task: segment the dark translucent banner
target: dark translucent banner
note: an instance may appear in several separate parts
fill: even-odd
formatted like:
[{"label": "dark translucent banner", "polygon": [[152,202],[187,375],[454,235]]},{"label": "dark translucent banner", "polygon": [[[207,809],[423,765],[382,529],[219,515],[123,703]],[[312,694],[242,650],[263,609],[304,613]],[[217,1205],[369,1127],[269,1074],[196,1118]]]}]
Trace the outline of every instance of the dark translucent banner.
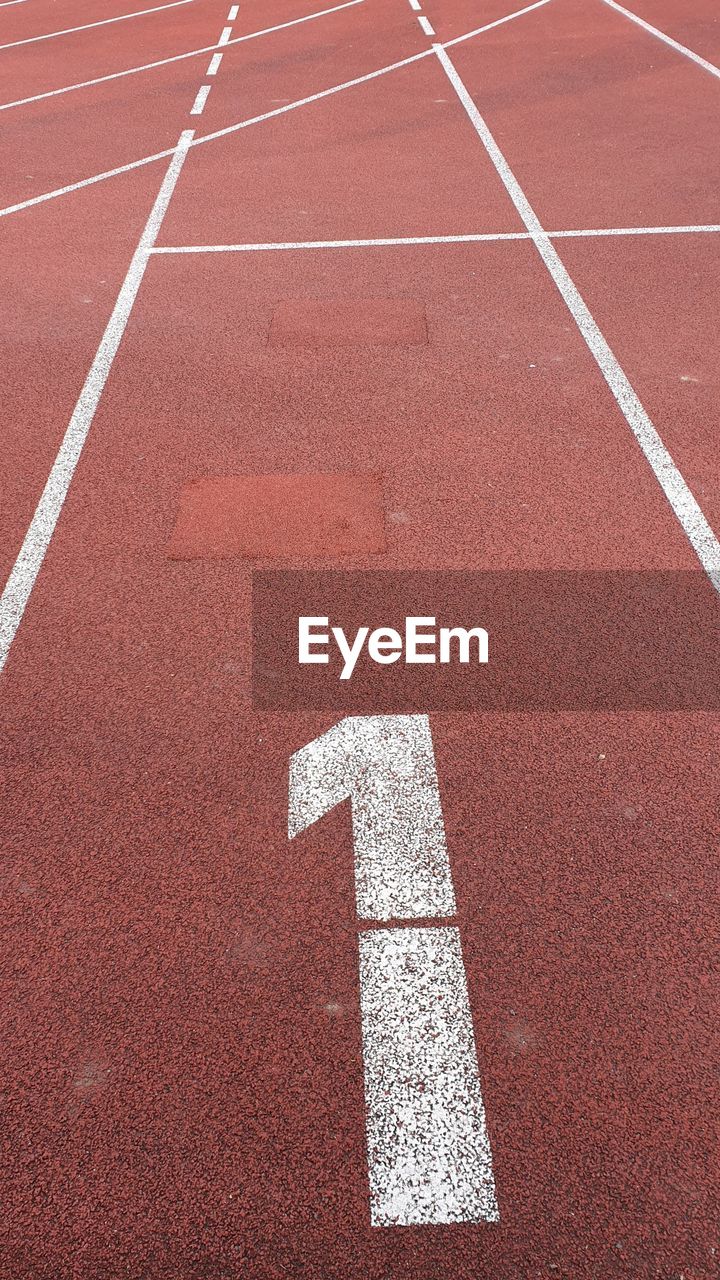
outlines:
[{"label": "dark translucent banner", "polygon": [[633,711],[720,710],[718,671],[720,600],[703,572],[612,571],[432,572],[256,571],[253,576],[253,700],[257,709],[389,713],[466,710]]}]

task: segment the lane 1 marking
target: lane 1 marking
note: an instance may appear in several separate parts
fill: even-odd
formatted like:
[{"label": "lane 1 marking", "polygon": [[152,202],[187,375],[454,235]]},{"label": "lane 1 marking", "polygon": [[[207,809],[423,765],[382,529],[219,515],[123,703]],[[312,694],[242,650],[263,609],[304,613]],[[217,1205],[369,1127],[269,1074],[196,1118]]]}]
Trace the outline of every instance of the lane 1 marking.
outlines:
[{"label": "lane 1 marking", "polygon": [[418,21],[424,33],[429,36],[434,36],[436,33],[429,20],[424,15],[418,16]]},{"label": "lane 1 marking", "polygon": [[[359,965],[371,1224],[377,1226],[494,1222],[499,1218],[459,929],[445,924],[360,930]],[[291,840],[348,798],[351,802],[357,912],[361,920],[448,918],[456,911],[429,719],[426,715],[348,717],[290,757],[288,835]]]},{"label": "lane 1 marking", "polygon": [[216,75],[222,61],[223,55],[222,53],[217,53],[212,58],[206,72],[207,76],[212,76]]},{"label": "lane 1 marking", "polygon": [[223,30],[218,41],[218,47],[223,46],[227,44],[230,38],[232,31],[232,26],[226,26]]}]

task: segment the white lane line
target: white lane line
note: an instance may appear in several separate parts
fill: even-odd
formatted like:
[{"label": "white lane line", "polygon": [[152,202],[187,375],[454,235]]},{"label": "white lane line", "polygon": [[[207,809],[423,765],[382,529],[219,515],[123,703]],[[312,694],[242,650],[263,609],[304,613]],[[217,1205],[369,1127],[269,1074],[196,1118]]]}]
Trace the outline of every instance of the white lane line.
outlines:
[{"label": "white lane line", "polygon": [[[501,233],[471,233],[451,235],[431,235],[427,236],[284,242],[257,242],[234,244],[201,244],[174,246],[157,246],[152,250],[153,254],[225,253],[294,250],[307,250],[364,247],[380,247],[532,240],[530,232]],[[588,238],[624,236],[711,233],[720,232],[720,224],[622,228],[551,230],[546,232],[548,238]]]},{"label": "white lane line", "polygon": [[218,41],[218,48],[227,45],[230,39],[232,32],[232,26],[226,26],[223,30]]},{"label": "white lane line", "polygon": [[27,0],[3,0],[0,3],[0,7],[9,7],[16,4],[23,3],[27,2]]},{"label": "white lane line", "polygon": [[409,0],[410,7],[415,11],[420,11],[421,7],[420,0]]},{"label": "white lane line", "polygon": [[[6,110],[70,92],[161,67],[190,58],[199,56],[218,48],[217,43],[146,64],[145,64],[37,94],[21,99],[0,104],[0,110]],[[345,0],[342,4],[308,14],[275,26],[258,30],[232,39],[227,42],[228,47],[280,31],[342,10],[365,2],[365,0]]]},{"label": "white lane line", "polygon": [[222,61],[223,55],[222,53],[217,53],[212,58],[206,72],[207,76],[212,76],[216,75]]},{"label": "white lane line", "polygon": [[256,124],[272,119],[299,108],[321,100],[350,88],[363,84],[397,69],[407,66],[433,54],[431,48],[369,73],[364,74],[301,99],[291,102],[259,115],[236,123],[196,139],[193,145],[197,145],[225,137]]},{"label": "white lane line", "polygon": [[227,21],[232,23],[237,19],[239,11],[239,5],[233,5],[230,9],[227,16]]},{"label": "white lane line", "polygon": [[418,21],[424,33],[429,36],[434,36],[436,33],[429,20],[424,15],[418,16]]},{"label": "white lane line", "polygon": [[701,509],[579,292],[447,53],[441,45],[433,44],[433,49],[474,128],[531,237],[535,246],[664,493],[713,586],[720,594],[720,544]]},{"label": "white lane line", "polygon": [[465,1222],[495,1222],[499,1219],[469,1000],[458,928],[436,927],[365,930],[359,935],[361,1018],[372,1226],[380,1227]]},{"label": "white lane line", "polygon": [[173,155],[173,149],[169,148],[118,167],[92,176],[28,199],[0,210],[0,218],[13,214],[95,184],[156,162]]},{"label": "white lane line", "polygon": [[170,0],[172,2],[144,10],[121,15],[67,29],[60,30],[0,45],[0,50],[16,47],[53,38],[126,20],[194,2],[194,0]]},{"label": "white lane line", "polygon": [[[428,49],[367,74],[339,84],[310,96],[287,104],[271,112],[241,121],[224,129],[194,139],[192,145],[196,146],[264,121],[291,110],[304,106],[383,75],[432,55],[433,49]],[[172,154],[172,148],[161,151],[89,177],[0,209],[0,218],[7,216],[83,188],[155,162]],[[538,0],[532,5],[447,42],[447,48],[547,4],[551,0]],[[337,11],[333,9],[322,12],[326,13]],[[346,4],[335,8],[350,7]],[[351,4],[360,0],[350,0]]]},{"label": "white lane line", "polygon": [[366,247],[401,246],[465,243],[474,243],[486,241],[530,240],[528,232],[511,233],[488,233],[430,236],[314,241],[278,242],[231,244],[167,246],[158,246],[153,250],[153,254],[180,254],[303,250]]},{"label": "white lane line", "polygon": [[108,377],[170,200],[193,137],[193,131],[187,130],[181,134],[125,277],[112,312],[20,550],[0,599],[0,671],[2,671],[53,534],[99,402]]},{"label": "white lane line", "polygon": [[190,110],[190,114],[194,115],[198,115],[202,114],[205,104],[212,85],[206,84],[199,89],[194,102]]},{"label": "white lane line", "polygon": [[349,716],[295,753],[290,760],[288,834],[292,839],[346,799],[351,799],[357,909],[359,918],[381,920],[454,915],[456,908],[445,835],[429,720],[427,715]]},{"label": "white lane line", "polygon": [[545,233],[553,238],[625,236],[708,233],[720,232],[720,224],[699,224],[695,225],[678,225],[658,226],[560,230]]},{"label": "white lane line", "polygon": [[717,78],[720,78],[720,68],[691,50],[618,3],[614,0],[603,0],[607,5],[623,15],[676,51],[682,54]]}]

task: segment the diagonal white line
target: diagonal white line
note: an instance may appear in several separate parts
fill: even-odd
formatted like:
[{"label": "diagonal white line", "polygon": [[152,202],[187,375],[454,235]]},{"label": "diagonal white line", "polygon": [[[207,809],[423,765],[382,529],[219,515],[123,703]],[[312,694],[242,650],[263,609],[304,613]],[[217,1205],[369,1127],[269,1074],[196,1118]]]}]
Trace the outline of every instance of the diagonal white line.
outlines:
[{"label": "diagonal white line", "polygon": [[534,2],[518,10],[508,14],[451,40],[443,43],[442,47],[449,48],[466,41],[478,35],[499,27],[546,5],[551,0],[534,0]]},{"label": "diagonal white line", "polygon": [[[337,85],[244,121],[239,122],[195,139],[193,146],[212,141],[319,100],[336,93],[369,81],[416,62],[432,54],[431,48],[387,65],[375,71],[367,73]],[[490,30],[547,4],[551,0],[537,0],[529,6],[447,42],[447,48]]]},{"label": "diagonal white line", "polygon": [[705,233],[714,233],[720,231],[720,224],[690,224],[682,225],[585,229],[572,229],[546,232],[552,238],[627,236],[662,235],[671,235]]},{"label": "diagonal white line", "polygon": [[509,241],[531,239],[527,232],[511,233],[484,233],[435,236],[311,241],[203,245],[159,246],[153,249],[153,254],[183,254],[295,250],[337,248],[402,246]]},{"label": "diagonal white line", "polygon": [[[532,235],[527,232],[473,233],[408,237],[365,238],[310,241],[233,243],[219,244],[197,244],[174,246],[157,246],[151,251],[155,254],[184,254],[329,249],[339,248],[411,246],[532,240]],[[711,233],[720,233],[720,224],[688,225],[623,228],[571,229],[545,232],[549,239]]]},{"label": "diagonal white line", "polygon": [[694,52],[684,45],[677,41],[618,3],[614,0],[603,0],[607,5],[623,15],[654,36],[675,50],[691,60],[714,76],[720,79],[720,68]]},{"label": "diagonal white line", "polygon": [[433,48],[472,125],[484,147],[551,277],[690,543],[716,591],[720,594],[720,543],[605,338],[537,216],[445,49],[436,43]]},{"label": "diagonal white line", "polygon": [[169,148],[107,171],[92,176],[17,203],[0,210],[1,218],[95,184],[156,162],[173,154],[173,149]]},{"label": "diagonal white line", "polygon": [[[156,61],[47,91],[24,98],[0,104],[0,111],[6,110],[128,76],[154,69],[211,52],[221,46],[217,43]],[[278,25],[251,32],[227,41],[223,48],[239,44],[346,9],[365,2],[365,0],[345,0],[344,3],[291,20]]]},{"label": "diagonal white line", "polygon": [[432,49],[428,49],[379,69],[344,82],[256,116],[201,136],[195,140],[194,145],[199,145],[225,137],[256,124],[282,115],[314,102],[382,76],[392,71],[411,64],[432,54]]},{"label": "diagonal white line", "polygon": [[172,158],[131,262],[111,315],[74,410],[21,548],[0,599],[0,671],[2,671],[53,534],[143,277],[156,239],[193,136],[192,131],[184,131],[172,153]]},{"label": "diagonal white line", "polygon": [[[432,48],[421,52],[367,74],[342,83],[272,111],[234,124],[225,129],[196,138],[192,143],[193,147],[282,114],[383,75],[432,55]],[[165,158],[173,154],[170,148],[89,177],[0,209],[0,218],[13,214],[95,184]],[[538,0],[533,4],[448,42],[448,47],[462,42],[549,3],[551,0]]]},{"label": "diagonal white line", "polygon": [[65,35],[145,15],[193,2],[195,0],[170,0],[172,2],[147,9],[117,16],[71,28],[56,31],[0,45],[0,51]]}]

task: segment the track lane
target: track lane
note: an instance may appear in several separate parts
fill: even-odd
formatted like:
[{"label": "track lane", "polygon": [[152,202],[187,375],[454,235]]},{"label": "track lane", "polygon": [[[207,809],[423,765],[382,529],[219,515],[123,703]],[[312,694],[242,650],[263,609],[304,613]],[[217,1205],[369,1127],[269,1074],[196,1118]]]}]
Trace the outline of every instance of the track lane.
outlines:
[{"label": "track lane", "polygon": [[[315,21],[277,31],[267,37],[243,44],[229,45],[223,51],[222,71],[218,75],[198,129],[198,137],[243,119],[248,119],[301,99],[332,85],[369,72],[424,51],[426,44],[421,34],[409,30],[403,14],[386,8],[378,13],[372,8],[372,0],[328,15]],[[221,152],[224,144],[221,140],[206,146]],[[260,123],[257,128],[265,131],[269,125]],[[313,108],[299,108],[298,115]],[[389,79],[402,72],[388,74]]]},{"label": "track lane", "polygon": [[[391,544],[385,564],[687,565],[687,547],[529,245],[403,251],[391,259],[363,251],[331,264],[303,255],[154,260],[5,677],[5,764],[17,787],[32,774],[37,794],[9,837],[22,880],[57,906],[34,942],[25,932],[29,895],[16,888],[26,980],[36,987],[60,936],[66,953],[62,975],[53,971],[51,1004],[12,1008],[36,1067],[16,1086],[21,1116],[37,1094],[50,1136],[14,1189],[20,1206],[62,1158],[54,1233],[48,1238],[22,1208],[23,1239],[60,1275],[67,1255],[154,1278],[170,1263],[194,1276],[205,1267],[250,1265],[263,1278],[305,1263],[330,1275],[382,1276],[394,1265],[429,1280],[443,1268],[460,1277],[509,1277],[551,1261],[577,1275],[622,1275],[627,1258],[707,1265],[706,1183],[696,1180],[712,1135],[682,1108],[706,1089],[705,1013],[688,998],[687,954],[663,943],[673,893],[705,922],[715,808],[702,769],[712,733],[702,716],[676,733],[647,717],[566,717],[490,717],[435,720],[439,763],[503,1213],[501,1227],[372,1232],[365,1218],[353,915],[347,820],[340,812],[290,851],[284,835],[287,755],[326,726],[327,717],[259,717],[248,708],[248,568],[233,561],[166,562],[164,553],[182,480],[203,472],[383,468]],[[434,341],[429,349],[322,354],[268,351],[263,344],[274,298],[344,289],[359,294],[424,291]],[[89,1147],[94,1173],[88,1206],[106,1225],[91,1236],[73,1195]],[[77,816],[68,863],[62,814],[69,795]],[[651,954],[656,997],[641,994]],[[707,972],[704,943],[693,962],[697,981]],[[679,1048],[690,1035],[696,1052],[678,1065]],[[693,866],[692,889],[679,878],[679,864]],[[36,821],[44,822],[43,856],[37,857]],[[663,892],[658,893],[658,843],[663,847]]]},{"label": "track lane", "polygon": [[13,299],[13,308],[3,312],[1,327],[4,355],[4,376],[0,393],[0,410],[5,424],[0,484],[2,519],[0,530],[0,572],[4,584],[23,539],[86,373],[106,324],[157,187],[156,174],[150,169],[127,175],[116,184],[112,201],[108,189],[92,188],[76,197],[71,208],[52,203],[37,210],[31,222],[9,221],[4,227],[3,292]]},{"label": "track lane", "polygon": [[715,323],[718,244],[706,244],[703,236],[671,237],[639,237],[618,242],[566,243],[562,251],[639,393],[712,525],[720,529],[720,472],[717,455],[715,424],[718,389],[717,367],[719,342]]},{"label": "track lane", "polygon": [[65,0],[60,4],[55,0],[50,11],[47,6],[36,4],[2,15],[2,34],[0,38],[0,45],[6,46],[31,41],[47,44],[49,40],[71,40],[78,34],[77,29],[90,26],[97,31],[108,25],[119,29],[124,22],[142,22],[149,16],[148,11],[155,13],[163,9],[171,14],[185,5],[199,4],[199,0],[181,0],[181,5],[173,4],[168,0],[134,4],[117,3],[101,8],[95,0],[80,0],[79,4]]},{"label": "track lane", "polygon": [[[367,1224],[354,915],[348,815],[336,812],[300,844],[285,841],[287,755],[328,726],[325,717],[256,716],[248,707],[247,567],[231,561],[169,563],[163,556],[182,480],[205,470],[383,469],[391,550],[384,564],[691,566],[691,553],[530,244],[487,245],[153,259],[33,601],[4,677],[3,781],[11,788],[9,951],[16,979],[4,1049],[19,1157],[7,1189],[17,1266],[52,1280],[93,1268],[154,1280],[172,1267],[190,1280],[218,1271],[269,1278],[291,1273],[383,1280],[389,1275],[497,1280],[544,1271],[582,1277],[682,1272],[706,1280],[716,1266],[708,1223],[713,1132],[700,1110],[712,1089],[710,980],[717,789],[706,768],[714,750],[713,723],[701,717],[435,717],[436,748],[503,1219],[500,1226],[372,1231]],[[381,222],[401,210],[487,209],[494,199],[472,131],[417,128],[407,83],[381,102],[401,102],[411,119],[400,134],[420,179],[430,145],[447,149],[446,191],[397,180],[388,199],[389,151],[374,118],[327,205],[311,202],[313,226],[348,209],[348,193],[362,192],[359,211]],[[423,296],[430,324],[429,348],[318,353],[270,351],[263,345],[275,300],[340,293]],[[211,146],[191,152],[178,198],[179,227],[205,240],[209,209],[199,199]],[[236,239],[252,221],[232,194],[212,217]],[[274,173],[300,182],[292,134]],[[273,239],[290,220],[274,196]],[[343,95],[320,106],[331,129]]]},{"label": "track lane", "polygon": [[[201,215],[203,243],[234,243],[272,239],[286,240],[403,234],[522,229],[509,201],[495,183],[491,166],[471,163],[472,148],[462,124],[450,110],[441,75],[430,58],[243,131],[193,150],[193,169],[179,187],[163,231],[163,244],[193,243],[206,190],[218,191],[212,209]],[[228,163],[246,175],[247,187],[240,192],[222,185],[222,172]],[[224,90],[218,84],[221,110]]]},{"label": "track lane", "polygon": [[[29,223],[6,223],[5,289],[15,299],[15,311],[7,316],[6,369],[2,401],[7,423],[2,474],[3,519],[0,534],[0,561],[4,582],[17,553],[116,294],[157,182],[157,167],[151,166],[75,194],[71,209],[53,201],[34,210]],[[26,161],[36,170],[39,155],[28,161],[29,138],[38,139],[45,150],[52,180],[58,164],[55,142],[61,136],[63,148],[83,144],[115,158],[119,149],[115,116],[133,117],[137,128],[154,132],[161,124],[165,139],[172,143],[194,97],[201,60],[172,67],[139,90],[123,80],[79,95],[74,102],[64,100],[61,112],[53,99],[24,110],[23,117],[7,121],[6,154],[14,147],[15,167],[9,161],[7,173],[23,172]],[[295,2],[276,4],[274,12],[264,11],[266,20],[290,21],[304,10]],[[217,36],[228,10],[217,10]],[[42,358],[33,372],[33,352],[42,349]],[[245,13],[246,24],[261,19],[259,9],[256,19]],[[237,102],[229,101],[228,108],[237,112]],[[103,138],[103,111],[108,122]]]},{"label": "track lane", "polygon": [[[712,143],[719,91],[714,79],[603,4],[589,8],[576,0],[565,0],[528,14],[521,22],[496,29],[481,40],[458,45],[452,58],[544,225],[560,227],[675,224],[714,221],[714,188],[717,182],[718,157]],[[673,183],[667,182],[667,166],[672,165]],[[674,103],[671,113],[664,106],[670,99]]]},{"label": "track lane", "polygon": [[[138,20],[139,26],[131,22],[83,31],[51,43],[44,42],[0,51],[2,78],[1,102],[11,101],[121,70],[127,67],[164,58],[214,42],[224,23],[228,6],[221,0],[203,0],[202,4],[155,13]],[[11,125],[7,116],[4,121],[5,129]],[[55,110],[67,104],[53,103]],[[194,69],[198,75],[202,72],[198,65]],[[17,123],[22,123],[22,113]]]},{"label": "track lane", "polygon": [[718,28],[717,11],[711,0],[700,0],[690,9],[679,0],[640,0],[622,6],[656,28],[664,34],[684,45],[694,53],[716,64],[720,64],[720,32]]}]

